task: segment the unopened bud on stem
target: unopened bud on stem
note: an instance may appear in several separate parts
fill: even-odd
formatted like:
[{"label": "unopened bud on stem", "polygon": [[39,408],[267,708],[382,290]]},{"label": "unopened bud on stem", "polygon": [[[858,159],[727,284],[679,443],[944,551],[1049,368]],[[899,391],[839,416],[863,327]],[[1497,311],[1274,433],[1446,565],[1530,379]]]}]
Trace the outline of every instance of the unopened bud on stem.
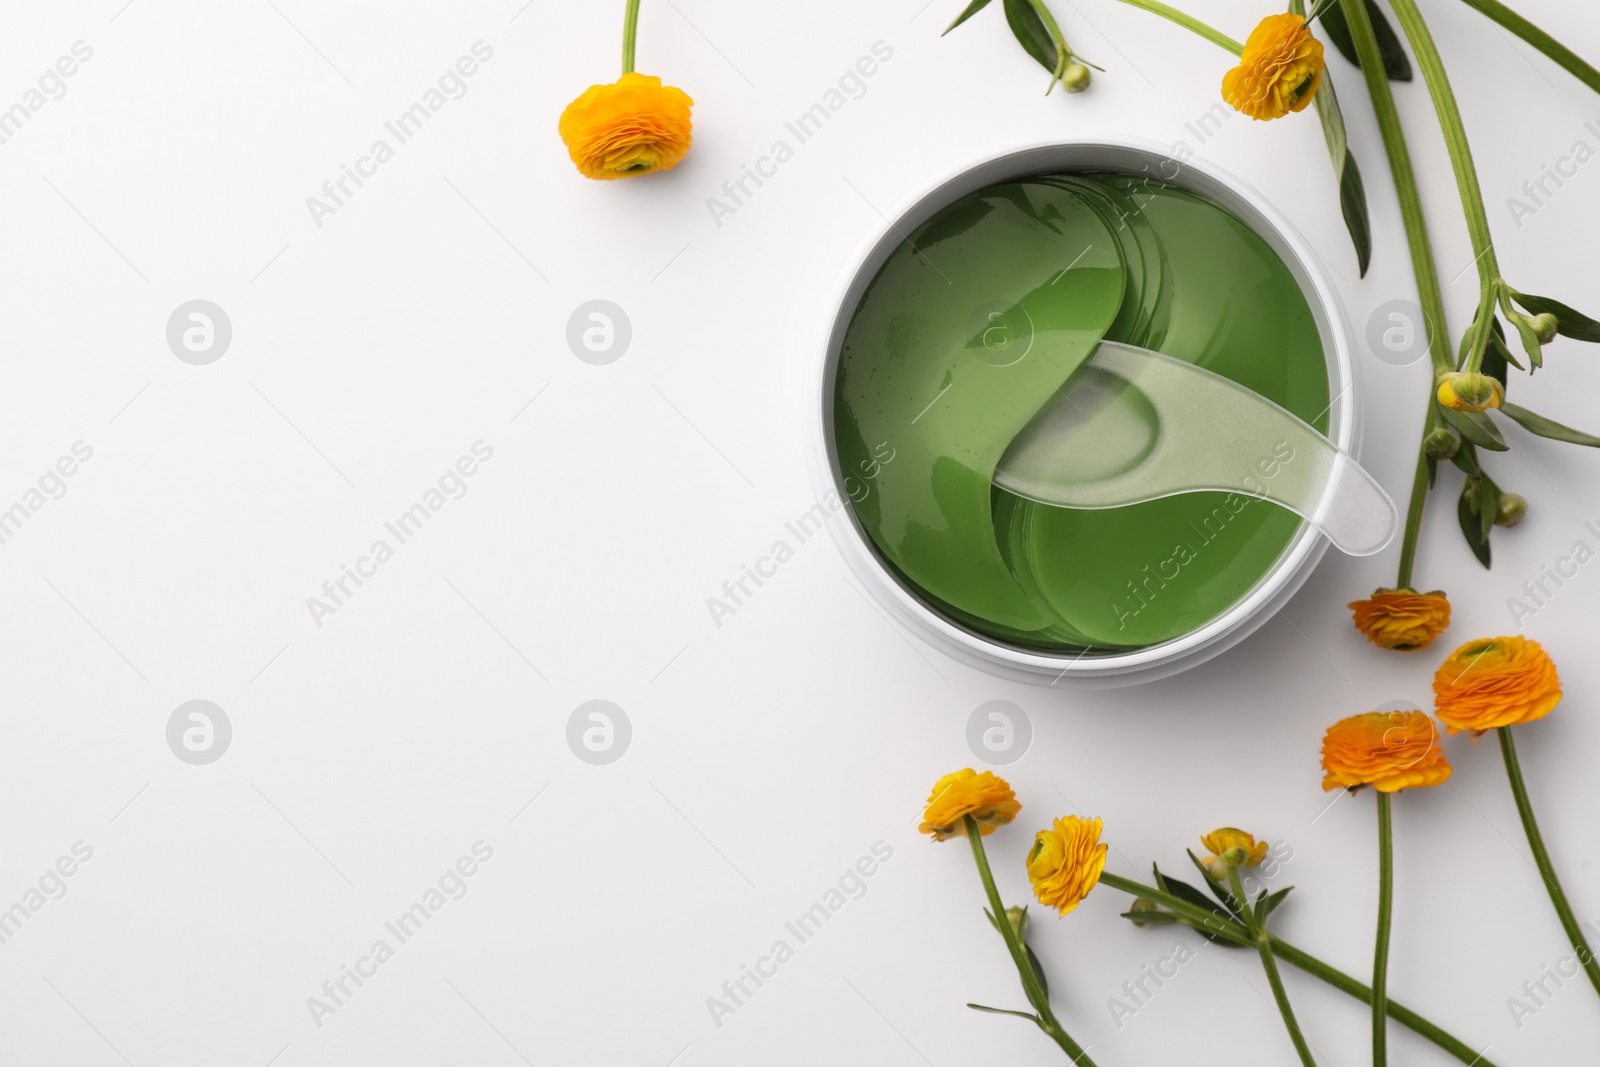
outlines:
[{"label": "unopened bud on stem", "polygon": [[1091,71],[1087,66],[1074,60],[1066,67],[1061,76],[1060,83],[1065,91],[1069,93],[1076,93],[1081,92],[1088,88],[1092,79]]},{"label": "unopened bud on stem", "polygon": [[1461,441],[1457,433],[1449,427],[1437,427],[1424,438],[1424,450],[1429,457],[1436,460],[1448,460],[1454,457],[1459,450]]},{"label": "unopened bud on stem", "polygon": [[1500,407],[1504,399],[1504,388],[1499,381],[1491,376],[1478,372],[1455,372],[1443,376],[1437,390],[1437,400],[1442,405],[1453,410],[1479,412]]},{"label": "unopened bud on stem", "polygon": [[1557,335],[1559,324],[1555,314],[1544,312],[1531,317],[1527,323],[1541,344],[1549,344]]},{"label": "unopened bud on stem", "polygon": [[1494,524],[1503,527],[1512,527],[1521,522],[1527,513],[1527,503],[1525,498],[1517,493],[1501,494],[1499,498]]}]

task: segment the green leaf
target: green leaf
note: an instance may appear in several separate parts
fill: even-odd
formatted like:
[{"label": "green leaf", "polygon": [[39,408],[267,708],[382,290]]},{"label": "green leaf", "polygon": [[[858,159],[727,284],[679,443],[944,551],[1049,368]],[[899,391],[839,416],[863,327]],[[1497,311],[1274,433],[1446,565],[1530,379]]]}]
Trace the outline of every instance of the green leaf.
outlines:
[{"label": "green leaf", "polygon": [[1033,969],[1041,989],[1047,998],[1049,994],[1048,982],[1041,963],[1030,945],[1024,940],[1023,946],[1029,962]]},{"label": "green leaf", "polygon": [[1216,902],[1212,900],[1191,885],[1178,879],[1162,876],[1163,889],[1171,895],[1191,905],[1202,909],[1209,913],[1216,912],[1218,907]]},{"label": "green leaf", "polygon": [[988,5],[991,0],[973,0],[943,32],[941,36],[950,32]]},{"label": "green leaf", "polygon": [[[1186,903],[1201,909],[1222,919],[1227,918],[1213,901],[1192,886],[1179,880],[1166,877],[1153,865],[1154,874],[1157,887]],[[1221,944],[1233,944],[1208,930],[1185,920],[1186,924],[1210,941]]]},{"label": "green leaf", "polygon": [[1497,515],[1500,495],[1498,488],[1491,479],[1485,477],[1477,480],[1474,486],[1475,494],[1473,508],[1479,519],[1482,535],[1486,544],[1494,525],[1494,521]]},{"label": "green leaf", "polygon": [[1264,890],[1261,897],[1258,897],[1255,907],[1258,921],[1264,925],[1268,917],[1281,904],[1293,887],[1288,886],[1268,894]]},{"label": "green leaf", "polygon": [[[1508,362],[1505,357],[1505,345],[1495,345],[1492,333],[1490,340],[1486,347],[1481,362],[1481,371],[1499,381],[1504,388],[1507,384],[1506,378]],[[1498,318],[1494,322],[1498,326]]]},{"label": "green leaf", "polygon": [[1027,0],[1003,0],[1005,15],[1014,35],[1025,50],[1042,66],[1054,76],[1057,66],[1056,45],[1042,21]]},{"label": "green leaf", "polygon": [[[1372,0],[1365,0],[1365,6],[1371,21],[1386,74],[1390,81],[1412,81],[1412,67],[1396,33],[1379,6]],[[1341,5],[1335,1],[1319,17],[1322,27],[1341,54],[1354,66],[1360,67],[1354,43]]]},{"label": "green leaf", "polygon": [[1470,476],[1481,476],[1482,472],[1477,461],[1475,447],[1467,442],[1463,442],[1452,460],[1453,464]]},{"label": "green leaf", "polygon": [[1582,341],[1600,343],[1600,323],[1568,306],[1549,298],[1524,294],[1513,291],[1511,295],[1514,301],[1532,314],[1547,313],[1553,314],[1558,322],[1558,333]]},{"label": "green leaf", "polygon": [[1331,79],[1325,77],[1314,99],[1339,188],[1341,211],[1357,255],[1360,275],[1364,277],[1370,262],[1372,248],[1371,233],[1363,182],[1353,154],[1349,151],[1346,131]]},{"label": "green leaf", "polygon": [[1339,176],[1341,211],[1357,255],[1360,274],[1363,278],[1370,263],[1372,249],[1370,227],[1363,182],[1353,154],[1346,150],[1343,166],[1338,168]]},{"label": "green leaf", "polygon": [[969,1002],[965,1005],[970,1009],[982,1012],[1014,1016],[1028,1020],[1037,1024],[1039,1020],[1035,1015],[1025,1012],[1006,1009],[1001,1009]]},{"label": "green leaf", "polygon": [[1516,328],[1523,348],[1529,357],[1531,368],[1536,369],[1542,367],[1542,346],[1537,336],[1529,325],[1525,321],[1514,320],[1513,324]]},{"label": "green leaf", "polygon": [[1474,489],[1473,479],[1469,479],[1458,501],[1458,521],[1463,534],[1474,554],[1486,569],[1491,566],[1491,554],[1488,538],[1481,531],[1480,520],[1473,509]]},{"label": "green leaf", "polygon": [[1500,410],[1511,419],[1532,433],[1549,439],[1591,447],[1600,448],[1600,437],[1570,428],[1539,415],[1532,411],[1515,404],[1505,403]]},{"label": "green leaf", "polygon": [[1458,431],[1463,439],[1481,447],[1496,451],[1508,451],[1508,446],[1502,434],[1485,413],[1481,412],[1459,411],[1440,405],[1438,406],[1446,422]]},{"label": "green leaf", "polygon": [[[1497,316],[1491,320],[1491,333],[1482,366],[1486,373],[1494,373],[1488,369],[1493,365],[1497,365],[1503,374],[1506,365],[1514,366],[1521,371],[1526,369],[1515,357],[1507,346],[1503,326]],[[1499,378],[1504,387],[1508,383],[1503,376]]]},{"label": "green leaf", "polygon": [[1241,914],[1239,906],[1230,889],[1224,884],[1212,878],[1207,868],[1192,850],[1185,849],[1188,857],[1202,876],[1202,882],[1225,908],[1233,915],[1237,917]]},{"label": "green leaf", "polygon": [[1493,481],[1484,474],[1468,478],[1464,484],[1462,496],[1471,515],[1476,535],[1486,543],[1493,527],[1498,508],[1499,491]]},{"label": "green leaf", "polygon": [[[1483,372],[1498,378],[1504,387],[1507,383],[1504,374],[1506,364],[1516,366],[1520,371],[1525,369],[1512,353],[1506,343],[1504,329],[1499,319],[1491,308],[1484,312],[1489,315],[1490,329],[1480,367]],[[1468,355],[1470,344],[1477,332],[1480,317],[1475,316],[1472,325],[1463,333],[1457,355],[1457,366],[1464,365]]]},{"label": "green leaf", "polygon": [[1435,486],[1437,478],[1438,461],[1429,455],[1423,458],[1426,465],[1427,477],[1427,488],[1431,491]]},{"label": "green leaf", "polygon": [[1159,869],[1158,864],[1152,862],[1152,876],[1157,888],[1165,892],[1170,892],[1168,881]]},{"label": "green leaf", "polygon": [[[1027,940],[1025,936],[1020,938],[1026,955],[1042,990],[1048,996],[1048,983],[1041,964]],[[1001,934],[1002,938],[1005,936],[993,914],[985,907],[984,914],[996,931]]]}]

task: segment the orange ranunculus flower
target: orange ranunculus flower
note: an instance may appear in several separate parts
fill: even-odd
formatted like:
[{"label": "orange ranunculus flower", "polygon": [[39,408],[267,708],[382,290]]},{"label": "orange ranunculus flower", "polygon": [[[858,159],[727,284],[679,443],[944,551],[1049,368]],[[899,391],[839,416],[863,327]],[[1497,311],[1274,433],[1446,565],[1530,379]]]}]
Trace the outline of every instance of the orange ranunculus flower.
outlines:
[{"label": "orange ranunculus flower", "polygon": [[1051,829],[1039,831],[1027,859],[1028,875],[1037,899],[1044,905],[1056,908],[1061,916],[1074,910],[1097,884],[1106,862],[1108,846],[1098,840],[1103,826],[1099,818],[1086,820],[1075,816],[1056,819]]},{"label": "orange ranunculus flower", "polygon": [[1249,868],[1257,867],[1265,858],[1270,846],[1266,841],[1257,842],[1251,833],[1231,827],[1223,827],[1201,837],[1201,844],[1213,854],[1204,861],[1209,868],[1226,852],[1236,847],[1244,851],[1245,859],[1239,866]]},{"label": "orange ranunculus flower", "polygon": [[1304,20],[1298,15],[1285,13],[1265,17],[1250,34],[1240,56],[1240,65],[1226,72],[1222,84],[1222,96],[1230,106],[1256,120],[1275,119],[1307,107],[1320,85],[1325,64],[1322,44],[1312,36]]},{"label": "orange ranunculus flower", "polygon": [[559,121],[559,133],[580,173],[591,179],[609,180],[673,168],[685,156],[691,145],[691,98],[678,88],[662,85],[660,78],[628,72],[615,83],[592,86],[564,109]]},{"label": "orange ranunculus flower", "polygon": [[1514,636],[1468,642],[1453,652],[1436,673],[1433,685],[1438,716],[1452,733],[1469,730],[1475,733],[1541,719],[1555,708],[1563,694],[1555,665],[1537,642]]},{"label": "orange ranunculus flower", "polygon": [[964,833],[963,816],[971,815],[978,824],[980,835],[987,836],[1000,826],[1010,822],[1020,810],[1021,806],[1008,783],[989,771],[979,773],[967,768],[942,777],[936,784],[928,800],[919,832],[930,834],[937,842]]},{"label": "orange ranunculus flower", "polygon": [[1353,602],[1347,605],[1352,611],[1356,628],[1376,646],[1391,650],[1408,651],[1426,647],[1449,626],[1451,615],[1450,603],[1443,591],[1419,593],[1413,591],[1378,588],[1370,598]]},{"label": "orange ranunculus flower", "polygon": [[1407,788],[1439,785],[1450,777],[1452,769],[1443,752],[1438,732],[1431,718],[1420,710],[1371,712],[1343,719],[1328,729],[1323,742],[1321,760],[1325,773],[1323,790],[1345,788],[1353,790],[1369,784],[1385,794]]}]

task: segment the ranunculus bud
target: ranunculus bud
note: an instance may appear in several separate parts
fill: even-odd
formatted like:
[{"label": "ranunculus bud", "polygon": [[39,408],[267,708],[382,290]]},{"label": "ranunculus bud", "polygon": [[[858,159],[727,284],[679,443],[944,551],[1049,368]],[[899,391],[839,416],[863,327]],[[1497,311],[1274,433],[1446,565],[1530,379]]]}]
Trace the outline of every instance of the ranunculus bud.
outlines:
[{"label": "ranunculus bud", "polygon": [[1084,64],[1077,62],[1072,62],[1066,67],[1061,76],[1060,82],[1064,90],[1069,93],[1076,93],[1081,92],[1088,88],[1092,78],[1090,69]]},{"label": "ranunculus bud", "polygon": [[1441,379],[1436,394],[1439,403],[1454,410],[1479,412],[1500,407],[1504,399],[1504,388],[1499,381],[1491,376],[1477,372],[1457,372],[1444,375]]},{"label": "ranunculus bud", "polygon": [[1427,456],[1435,460],[1449,460],[1457,454],[1461,443],[1459,435],[1450,427],[1437,427],[1424,438],[1424,450]]},{"label": "ranunculus bud", "polygon": [[1011,906],[1006,909],[1006,918],[1018,940],[1025,941],[1029,918],[1026,906]]},{"label": "ranunculus bud", "polygon": [[1530,318],[1528,324],[1541,344],[1548,344],[1556,337],[1559,325],[1557,318],[1554,314],[1545,311]]},{"label": "ranunculus bud", "polygon": [[1494,524],[1503,527],[1513,527],[1522,521],[1527,511],[1527,503],[1524,497],[1518,494],[1502,494],[1499,498]]},{"label": "ranunculus bud", "polygon": [[1259,865],[1266,856],[1269,849],[1268,843],[1264,841],[1259,842],[1248,832],[1232,827],[1223,827],[1201,837],[1201,843],[1215,855],[1207,859],[1206,864],[1211,873],[1221,876],[1226,872],[1216,870],[1215,865],[1219,860],[1223,867],[1254,867]]},{"label": "ranunculus bud", "polygon": [[[1154,902],[1142,897],[1138,897],[1133,902],[1130,908],[1130,913],[1134,916],[1156,913],[1160,910]],[[1137,927],[1145,928],[1157,925],[1160,921],[1133,917],[1129,920]]]}]

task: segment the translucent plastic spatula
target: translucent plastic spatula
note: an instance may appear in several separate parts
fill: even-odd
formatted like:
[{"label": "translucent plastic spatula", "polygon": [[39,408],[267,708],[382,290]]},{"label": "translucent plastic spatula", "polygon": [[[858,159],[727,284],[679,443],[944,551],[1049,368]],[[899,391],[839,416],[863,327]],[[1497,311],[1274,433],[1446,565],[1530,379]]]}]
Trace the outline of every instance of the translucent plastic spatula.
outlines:
[{"label": "translucent plastic spatula", "polygon": [[1372,555],[1386,546],[1397,532],[1398,516],[1394,503],[1369,473],[1314,428],[1280,406],[1233,381],[1181,360],[1123,343],[1103,342],[1009,446],[995,471],[994,483],[1018,496],[1052,506],[1087,509],[1111,508],[1189,492],[1222,491],[1265,500],[1295,512],[1350,556]]}]

